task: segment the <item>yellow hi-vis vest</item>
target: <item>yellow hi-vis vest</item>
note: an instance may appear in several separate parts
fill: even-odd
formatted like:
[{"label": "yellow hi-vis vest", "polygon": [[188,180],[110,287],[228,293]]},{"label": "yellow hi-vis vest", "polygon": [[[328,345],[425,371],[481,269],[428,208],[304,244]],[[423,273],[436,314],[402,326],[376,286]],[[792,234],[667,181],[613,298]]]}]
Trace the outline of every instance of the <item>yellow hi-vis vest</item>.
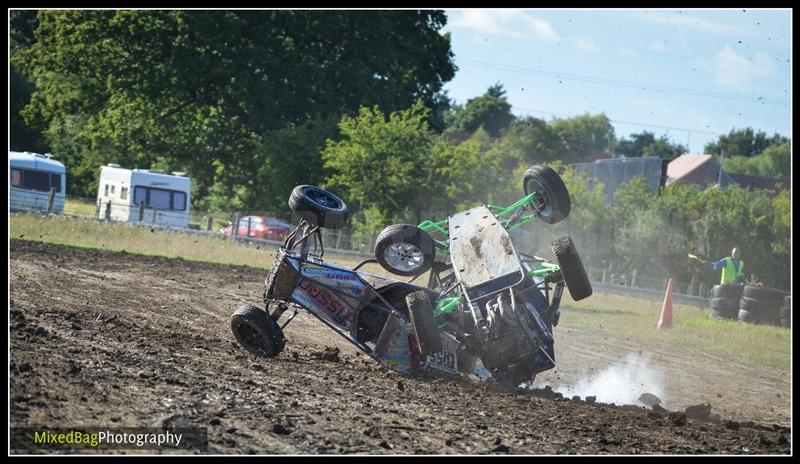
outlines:
[{"label": "yellow hi-vis vest", "polygon": [[734,262],[731,257],[725,257],[725,265],[722,269],[721,278],[721,285],[735,285],[737,277],[744,277],[743,269],[744,265],[744,261],[740,259],[738,269],[735,268]]}]

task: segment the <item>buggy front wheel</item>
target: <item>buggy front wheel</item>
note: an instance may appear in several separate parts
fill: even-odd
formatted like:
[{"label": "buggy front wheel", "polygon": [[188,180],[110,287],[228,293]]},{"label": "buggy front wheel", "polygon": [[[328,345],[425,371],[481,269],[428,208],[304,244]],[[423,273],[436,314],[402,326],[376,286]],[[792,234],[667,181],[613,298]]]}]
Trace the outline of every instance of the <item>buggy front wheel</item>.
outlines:
[{"label": "buggy front wheel", "polygon": [[268,315],[266,311],[252,304],[246,304],[237,309],[231,317],[230,325],[234,336],[241,346],[254,355],[264,357],[275,357],[282,351],[285,345],[285,338],[281,329],[273,319]]}]

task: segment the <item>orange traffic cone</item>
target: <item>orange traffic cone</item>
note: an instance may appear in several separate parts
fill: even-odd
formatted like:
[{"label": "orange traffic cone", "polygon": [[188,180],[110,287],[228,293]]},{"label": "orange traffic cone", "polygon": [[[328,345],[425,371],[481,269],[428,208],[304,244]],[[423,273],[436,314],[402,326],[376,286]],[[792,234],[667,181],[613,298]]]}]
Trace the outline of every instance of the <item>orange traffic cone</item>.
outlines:
[{"label": "orange traffic cone", "polygon": [[672,327],[672,281],[670,278],[668,282],[664,300],[662,306],[660,318],[657,325],[658,329],[667,329]]}]

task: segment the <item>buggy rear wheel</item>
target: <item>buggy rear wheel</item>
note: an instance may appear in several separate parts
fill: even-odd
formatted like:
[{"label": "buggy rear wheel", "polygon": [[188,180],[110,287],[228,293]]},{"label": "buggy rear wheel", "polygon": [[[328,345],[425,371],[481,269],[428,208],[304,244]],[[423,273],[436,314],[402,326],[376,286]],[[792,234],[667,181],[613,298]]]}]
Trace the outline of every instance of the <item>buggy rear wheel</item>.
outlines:
[{"label": "buggy rear wheel", "polygon": [[285,345],[285,338],[281,329],[273,319],[269,317],[266,311],[252,304],[246,304],[237,309],[231,318],[231,329],[234,336],[241,346],[254,355],[264,357],[275,357],[282,351]]},{"label": "buggy rear wheel", "polygon": [[560,176],[551,168],[537,165],[526,170],[523,177],[523,186],[526,195],[534,194],[532,201],[535,208],[539,209],[538,217],[549,224],[554,224],[563,220],[569,215],[571,208],[570,196],[566,187]]},{"label": "buggy rear wheel", "polygon": [[442,347],[441,339],[438,328],[433,315],[434,307],[427,291],[422,290],[413,292],[406,296],[406,300],[413,329],[420,352],[425,356],[441,351]]},{"label": "buggy rear wheel", "polygon": [[308,185],[299,185],[294,188],[290,196],[288,204],[292,210],[299,216],[304,219],[310,224],[316,226],[335,229],[343,227],[349,215],[349,209],[342,199],[331,193],[319,187]]},{"label": "buggy rear wheel", "polygon": [[433,265],[435,258],[435,243],[429,234],[416,226],[408,224],[395,224],[387,227],[378,235],[375,248],[376,259],[383,268],[392,273],[403,276],[416,276],[427,272]]},{"label": "buggy rear wheel", "polygon": [[560,270],[562,276],[573,300],[578,301],[588,297],[593,293],[592,287],[577,251],[570,237],[563,237],[553,242],[552,245]]}]

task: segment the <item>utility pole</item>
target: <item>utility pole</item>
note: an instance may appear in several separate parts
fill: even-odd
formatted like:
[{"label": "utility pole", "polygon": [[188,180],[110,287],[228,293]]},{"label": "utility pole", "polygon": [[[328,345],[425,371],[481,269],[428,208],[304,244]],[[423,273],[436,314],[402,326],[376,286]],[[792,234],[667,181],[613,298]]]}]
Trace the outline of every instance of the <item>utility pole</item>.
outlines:
[{"label": "utility pole", "polygon": [[719,163],[720,165],[718,177],[718,184],[721,189],[722,187],[722,183],[721,185],[722,179],[723,170],[722,166],[724,158],[724,149],[722,146],[720,149],[720,161]]}]

